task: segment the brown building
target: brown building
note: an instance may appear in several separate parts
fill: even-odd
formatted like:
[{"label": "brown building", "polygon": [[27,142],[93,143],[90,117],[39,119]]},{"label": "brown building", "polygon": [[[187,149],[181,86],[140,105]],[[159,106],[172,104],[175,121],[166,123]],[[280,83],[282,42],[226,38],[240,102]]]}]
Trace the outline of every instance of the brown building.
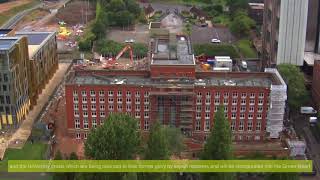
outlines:
[{"label": "brown building", "polygon": [[54,74],[58,67],[57,47],[56,36],[56,32],[16,32],[15,35],[18,36],[23,36],[27,37],[28,41],[29,64],[31,75],[29,79],[29,94],[31,105],[35,105],[38,97],[42,90]]},{"label": "brown building", "polygon": [[320,109],[320,60],[315,60],[314,62],[313,73],[312,90],[312,95],[313,99],[317,106],[317,110],[320,110],[319,107]]}]

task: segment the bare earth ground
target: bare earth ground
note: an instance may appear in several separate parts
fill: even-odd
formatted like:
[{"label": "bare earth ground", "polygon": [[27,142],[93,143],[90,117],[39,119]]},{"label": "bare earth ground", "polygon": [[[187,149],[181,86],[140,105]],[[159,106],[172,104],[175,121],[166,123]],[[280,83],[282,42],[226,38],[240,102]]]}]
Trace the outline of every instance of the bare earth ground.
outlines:
[{"label": "bare earth ground", "polygon": [[126,41],[124,40],[130,39],[134,39],[136,42],[143,43],[147,44],[149,41],[149,34],[148,27],[147,25],[143,25],[140,24],[136,25],[133,31],[122,30],[118,29],[113,29],[109,31],[107,37],[111,40],[122,43]]},{"label": "bare earth ground", "polygon": [[32,1],[33,0],[17,0],[8,2],[4,3],[1,3],[0,6],[0,13],[3,12],[7,11],[15,7],[26,4]]}]

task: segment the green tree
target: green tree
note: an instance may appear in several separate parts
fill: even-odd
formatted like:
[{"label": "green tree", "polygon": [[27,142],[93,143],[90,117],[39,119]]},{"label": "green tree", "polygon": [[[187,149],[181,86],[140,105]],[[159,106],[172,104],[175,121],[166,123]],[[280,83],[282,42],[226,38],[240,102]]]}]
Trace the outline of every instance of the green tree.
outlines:
[{"label": "green tree", "polygon": [[300,106],[309,101],[309,97],[304,82],[304,76],[303,74],[297,66],[289,64],[281,64],[277,67],[279,71],[279,72],[283,78],[287,85],[288,91],[288,102],[290,109],[295,110],[297,110]]},{"label": "green tree", "polygon": [[250,18],[247,14],[246,12],[242,11],[237,11],[234,16],[233,20],[230,24],[230,31],[234,34],[240,36],[245,36],[249,35],[251,28],[252,30],[255,26],[255,21]]},{"label": "green tree", "polygon": [[234,12],[239,9],[247,9],[249,1],[250,0],[226,0],[226,5],[229,6],[230,10],[230,12]]},{"label": "green tree", "polygon": [[[218,110],[215,114],[214,119],[214,124],[212,129],[211,127],[211,132],[204,146],[204,149],[202,154],[201,155],[201,159],[206,160],[228,160],[232,159],[233,155],[231,135],[231,131],[228,119],[225,118],[224,114],[224,110],[223,106],[218,106]],[[234,179],[234,174],[232,173],[207,173],[203,174],[203,179],[213,179],[226,180],[230,180]]]},{"label": "green tree", "polygon": [[170,152],[171,152],[177,155],[181,155],[180,154],[185,148],[185,146],[183,142],[183,136],[180,130],[180,129],[173,127],[169,126],[165,126],[164,129],[164,131],[168,140],[168,144]]},{"label": "green tree", "polygon": [[[140,144],[140,136],[137,130],[137,120],[126,114],[110,114],[104,124],[96,129],[91,130],[85,143],[85,153],[86,157],[96,160],[126,160],[133,159],[137,152],[138,148]],[[127,175],[124,173],[109,173],[105,174],[93,173],[87,173],[83,175],[86,179],[122,179]]]}]

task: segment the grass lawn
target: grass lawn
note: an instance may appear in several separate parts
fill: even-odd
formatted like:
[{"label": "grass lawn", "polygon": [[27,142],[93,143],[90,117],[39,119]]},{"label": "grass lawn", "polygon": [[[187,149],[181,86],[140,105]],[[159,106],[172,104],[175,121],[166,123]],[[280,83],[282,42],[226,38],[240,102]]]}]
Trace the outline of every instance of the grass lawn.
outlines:
[{"label": "grass lawn", "polygon": [[4,24],[5,22],[18,13],[24,10],[28,9],[32,7],[40,2],[39,0],[34,0],[29,3],[19,6],[13,8],[7,11],[3,12],[0,13],[0,26]]},{"label": "grass lawn", "polygon": [[225,44],[221,43],[222,44],[211,44],[207,43],[209,44],[194,44],[193,47],[195,55],[199,55],[204,54],[208,56],[229,56],[232,58],[238,58],[240,57],[235,47],[229,44]]},{"label": "grass lawn", "polygon": [[39,160],[43,159],[43,157],[47,149],[47,144],[45,144],[38,142],[31,144],[32,143],[28,141],[24,146],[22,149],[7,149],[5,153],[4,159],[1,161],[0,162],[0,172],[6,172],[7,170],[7,164],[8,160]]},{"label": "grass lawn", "polygon": [[222,14],[223,15],[221,15],[214,17],[213,16],[212,22],[216,24],[221,24],[227,26],[231,23],[231,21],[230,16]]},{"label": "grass lawn", "polygon": [[243,56],[243,57],[248,58],[256,58],[257,56],[257,55],[256,51],[252,48],[252,44],[250,40],[241,40],[236,43],[236,44],[240,51]]}]

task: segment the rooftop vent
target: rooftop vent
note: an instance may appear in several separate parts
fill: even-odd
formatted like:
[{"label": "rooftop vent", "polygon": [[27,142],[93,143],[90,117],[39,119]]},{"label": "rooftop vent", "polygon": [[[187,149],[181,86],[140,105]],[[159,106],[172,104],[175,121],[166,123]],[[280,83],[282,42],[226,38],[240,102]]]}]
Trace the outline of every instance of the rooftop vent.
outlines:
[{"label": "rooftop vent", "polygon": [[229,86],[235,86],[236,84],[234,81],[230,80],[229,81],[225,81],[224,84],[224,85]]}]

